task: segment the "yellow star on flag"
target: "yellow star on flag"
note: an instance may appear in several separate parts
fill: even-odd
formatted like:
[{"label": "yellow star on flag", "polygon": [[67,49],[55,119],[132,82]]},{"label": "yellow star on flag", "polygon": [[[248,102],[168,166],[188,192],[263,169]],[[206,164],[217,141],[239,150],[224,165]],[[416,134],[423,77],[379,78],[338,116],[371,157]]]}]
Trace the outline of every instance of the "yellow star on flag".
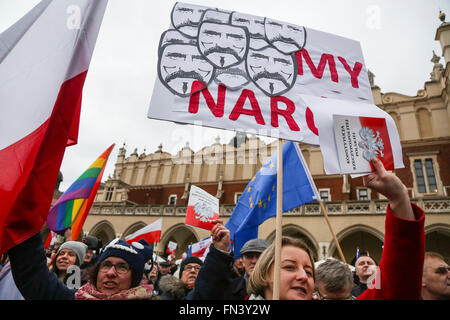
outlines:
[{"label": "yellow star on flag", "polygon": [[259,207],[262,207],[262,200],[260,200],[258,204],[259,204]]}]

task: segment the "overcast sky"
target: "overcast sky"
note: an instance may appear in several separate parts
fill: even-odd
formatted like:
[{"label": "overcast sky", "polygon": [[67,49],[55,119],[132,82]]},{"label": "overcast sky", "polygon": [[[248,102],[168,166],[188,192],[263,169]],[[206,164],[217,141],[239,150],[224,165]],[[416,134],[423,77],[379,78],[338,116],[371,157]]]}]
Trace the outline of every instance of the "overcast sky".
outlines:
[{"label": "overcast sky", "polygon": [[[64,177],[60,190],[65,191],[112,142],[116,144],[104,173],[103,182],[113,173],[118,151],[125,141],[128,157],[136,147],[140,155],[146,149],[147,154],[156,151],[159,144],[163,144],[163,150],[175,154],[188,140],[194,152],[206,145],[213,143],[218,134],[222,143],[226,143],[234,136],[233,132],[189,126],[184,126],[162,121],[147,119],[147,112],[157,74],[157,49],[161,33],[169,27],[171,10],[176,0],[157,1],[141,0],[109,0],[84,88],[78,145],[67,148],[61,169]],[[413,96],[424,86],[424,82],[429,80],[433,65],[430,61],[433,49],[440,57],[441,53],[439,42],[434,40],[436,30],[440,23],[438,16],[440,9],[448,14],[446,20],[450,22],[450,0],[389,0],[381,1],[353,0],[316,0],[312,1],[286,0],[271,1],[267,0],[184,0],[186,2],[272,18],[353,39],[360,42],[367,68],[375,74],[375,81],[383,93],[392,92]],[[7,28],[40,1],[34,0],[0,0],[0,32]]]}]

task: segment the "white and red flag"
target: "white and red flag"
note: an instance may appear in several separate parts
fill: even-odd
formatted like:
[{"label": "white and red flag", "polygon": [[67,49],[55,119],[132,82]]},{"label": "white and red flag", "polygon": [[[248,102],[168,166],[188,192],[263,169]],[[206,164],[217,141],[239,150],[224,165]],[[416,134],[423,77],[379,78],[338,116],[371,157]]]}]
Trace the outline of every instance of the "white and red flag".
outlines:
[{"label": "white and red flag", "polygon": [[161,237],[162,225],[162,217],[154,222],[142,228],[130,235],[126,237],[125,238],[126,242],[130,244],[133,242],[136,242],[142,239],[146,240],[149,244],[156,242],[160,242]]},{"label": "white and red flag", "polygon": [[177,243],[172,241],[169,241],[166,251],[166,253],[170,254],[170,255],[174,253],[177,247]]},{"label": "white and red flag", "polygon": [[193,256],[201,258],[206,256],[209,251],[209,248],[212,242],[212,237],[208,237],[200,241],[189,246],[188,251],[188,256]]},{"label": "white and red flag", "polygon": [[190,191],[186,216],[185,220],[185,224],[203,229],[210,230],[214,227],[213,221],[219,219],[219,199],[208,193],[202,189],[193,185],[192,184]]},{"label": "white and red flag", "polygon": [[81,107],[82,90],[106,6],[107,0],[43,0],[21,19],[0,35],[0,223],[0,253],[5,251],[28,238],[39,231],[45,222],[50,207],[57,178],[66,146],[76,144]]},{"label": "white and red flag", "polygon": [[50,231],[44,244],[44,248],[48,248],[47,247],[54,244],[57,238],[57,233],[51,230]]}]

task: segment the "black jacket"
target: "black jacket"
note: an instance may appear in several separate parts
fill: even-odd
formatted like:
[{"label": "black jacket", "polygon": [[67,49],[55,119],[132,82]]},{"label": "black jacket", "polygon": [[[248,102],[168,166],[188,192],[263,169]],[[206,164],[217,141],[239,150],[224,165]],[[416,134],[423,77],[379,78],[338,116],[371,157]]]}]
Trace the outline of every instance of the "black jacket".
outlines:
[{"label": "black jacket", "polygon": [[351,294],[356,298],[362,294],[368,287],[367,284],[363,283],[360,282],[357,286],[353,287],[351,291]]},{"label": "black jacket", "polygon": [[69,289],[62,281],[57,278],[56,274],[50,271],[47,266],[47,261],[40,233],[38,233],[25,241],[9,250],[8,254],[10,258],[12,274],[17,287],[25,299],[48,300],[74,300],[77,289]]},{"label": "black jacket", "polygon": [[195,283],[195,287],[192,293],[188,298],[195,300],[243,300],[247,297],[246,284],[244,277],[235,277],[232,265],[234,261],[233,252],[227,254],[218,250],[211,244],[210,250],[199,273]]}]

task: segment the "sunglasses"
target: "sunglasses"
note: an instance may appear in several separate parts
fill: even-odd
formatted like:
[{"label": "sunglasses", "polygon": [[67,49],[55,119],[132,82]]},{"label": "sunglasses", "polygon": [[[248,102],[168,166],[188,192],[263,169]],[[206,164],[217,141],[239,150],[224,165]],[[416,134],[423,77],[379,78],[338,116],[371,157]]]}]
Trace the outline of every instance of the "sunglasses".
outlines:
[{"label": "sunglasses", "polygon": [[447,272],[450,272],[450,267],[440,267],[436,269],[435,268],[435,273],[440,274],[447,274]]}]

